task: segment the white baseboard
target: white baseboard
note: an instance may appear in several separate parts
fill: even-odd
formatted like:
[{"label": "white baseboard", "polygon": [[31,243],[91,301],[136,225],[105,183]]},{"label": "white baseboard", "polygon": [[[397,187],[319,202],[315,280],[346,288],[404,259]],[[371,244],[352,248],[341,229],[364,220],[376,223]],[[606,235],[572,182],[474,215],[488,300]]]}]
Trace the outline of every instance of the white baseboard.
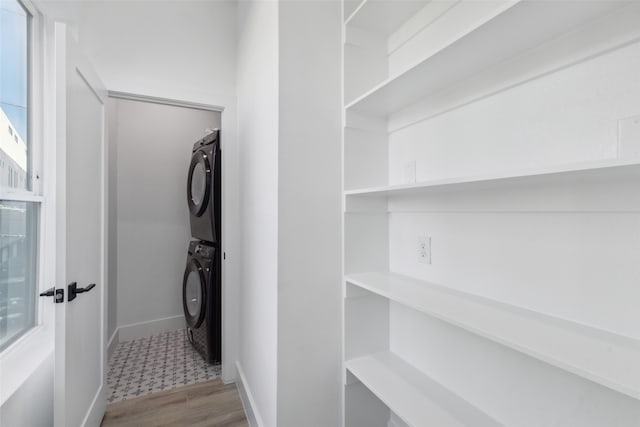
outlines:
[{"label": "white baseboard", "polygon": [[121,342],[130,341],[135,339],[146,338],[156,334],[182,329],[186,327],[185,319],[183,315],[175,316],[152,320],[151,321],[141,322],[125,325],[118,327],[118,341]]},{"label": "white baseboard", "polygon": [[240,363],[236,362],[237,379],[236,383],[244,410],[250,427],[263,427],[264,425],[258,412],[252,395],[242,369]]},{"label": "white baseboard", "polygon": [[109,340],[107,346],[107,360],[109,361],[111,358],[119,342],[119,328],[116,328]]},{"label": "white baseboard", "polygon": [[106,406],[108,390],[108,384],[103,384],[98,391],[94,397],[92,401],[89,409],[81,425],[82,427],[86,427],[99,426],[104,416]]}]

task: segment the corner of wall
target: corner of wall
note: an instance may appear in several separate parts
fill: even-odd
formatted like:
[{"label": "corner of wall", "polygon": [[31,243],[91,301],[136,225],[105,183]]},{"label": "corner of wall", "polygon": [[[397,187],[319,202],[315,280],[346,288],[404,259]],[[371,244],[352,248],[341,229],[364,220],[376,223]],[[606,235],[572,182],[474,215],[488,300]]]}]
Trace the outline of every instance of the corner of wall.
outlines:
[{"label": "corner of wall", "polygon": [[263,427],[264,425],[262,419],[257,411],[257,407],[254,400],[241,367],[240,362],[236,362],[237,379],[236,384],[247,419],[250,427]]},{"label": "corner of wall", "polygon": [[112,335],[110,337],[107,346],[107,360],[108,362],[111,358],[116,348],[119,343],[119,328],[116,328]]}]

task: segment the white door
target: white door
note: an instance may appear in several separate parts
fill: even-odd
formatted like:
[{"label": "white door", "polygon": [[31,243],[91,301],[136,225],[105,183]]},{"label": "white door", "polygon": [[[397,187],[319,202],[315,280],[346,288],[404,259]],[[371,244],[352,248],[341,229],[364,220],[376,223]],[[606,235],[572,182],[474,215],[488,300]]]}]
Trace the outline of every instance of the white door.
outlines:
[{"label": "white door", "polygon": [[[78,46],[64,24],[56,23],[54,27],[56,104],[56,247],[56,288],[64,288],[64,303],[56,304],[54,392],[54,427],[99,426],[106,407],[106,259],[106,125],[106,91],[90,66],[80,53]],[[73,298],[71,286],[75,282],[78,289],[88,289]]]}]

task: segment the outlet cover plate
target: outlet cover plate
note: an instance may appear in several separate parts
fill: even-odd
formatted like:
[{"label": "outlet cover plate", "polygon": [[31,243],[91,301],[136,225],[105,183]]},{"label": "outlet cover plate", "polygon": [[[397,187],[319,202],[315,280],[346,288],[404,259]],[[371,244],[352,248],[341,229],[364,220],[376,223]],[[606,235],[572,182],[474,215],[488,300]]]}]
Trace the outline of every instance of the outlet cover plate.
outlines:
[{"label": "outlet cover plate", "polygon": [[631,159],[640,157],[640,115],[629,117],[618,121],[618,159]]},{"label": "outlet cover plate", "polygon": [[418,262],[424,264],[431,265],[432,261],[431,256],[431,236],[418,236],[418,243],[417,252]]},{"label": "outlet cover plate", "polygon": [[416,160],[412,160],[410,161],[405,162],[404,167],[403,173],[404,181],[405,184],[412,184],[416,182]]}]

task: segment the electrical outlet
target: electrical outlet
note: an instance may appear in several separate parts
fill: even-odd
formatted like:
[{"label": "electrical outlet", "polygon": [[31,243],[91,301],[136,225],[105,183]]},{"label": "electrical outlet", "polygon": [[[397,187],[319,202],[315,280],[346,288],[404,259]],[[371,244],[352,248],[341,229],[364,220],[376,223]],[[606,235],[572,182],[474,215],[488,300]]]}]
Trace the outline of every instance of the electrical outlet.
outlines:
[{"label": "electrical outlet", "polygon": [[417,250],[418,262],[424,264],[430,265],[432,260],[431,259],[431,236],[418,236],[418,246]]},{"label": "electrical outlet", "polygon": [[404,183],[407,184],[412,184],[416,182],[416,160],[413,160],[405,162],[404,169]]},{"label": "electrical outlet", "polygon": [[618,120],[618,158],[623,159],[631,159],[640,157],[640,115]]}]

